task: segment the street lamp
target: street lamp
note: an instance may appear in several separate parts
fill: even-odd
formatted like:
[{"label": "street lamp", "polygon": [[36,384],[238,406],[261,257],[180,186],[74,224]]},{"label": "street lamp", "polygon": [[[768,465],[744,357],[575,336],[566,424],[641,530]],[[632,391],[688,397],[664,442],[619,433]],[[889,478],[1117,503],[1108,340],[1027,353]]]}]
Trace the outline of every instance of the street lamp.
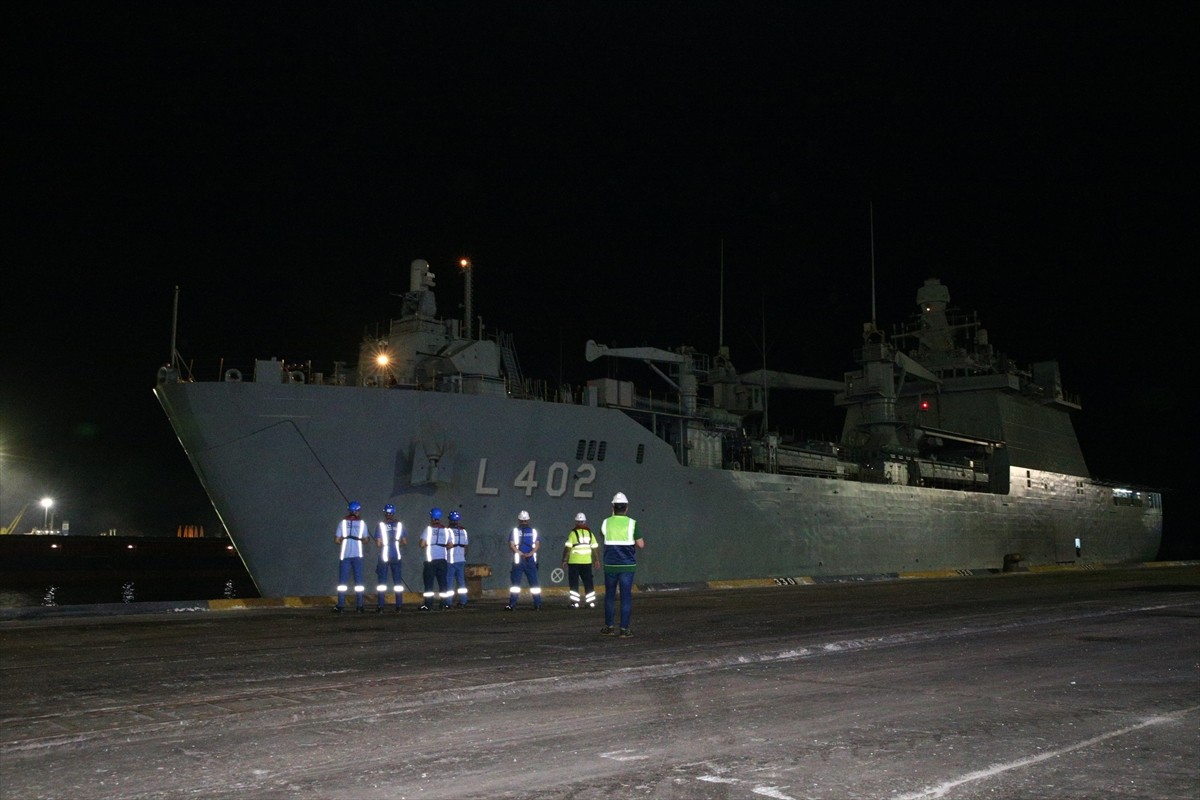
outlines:
[{"label": "street lamp", "polygon": [[49,510],[53,504],[53,498],[45,497],[41,499],[40,504],[44,510],[44,520],[43,531],[48,531],[48,518]]}]

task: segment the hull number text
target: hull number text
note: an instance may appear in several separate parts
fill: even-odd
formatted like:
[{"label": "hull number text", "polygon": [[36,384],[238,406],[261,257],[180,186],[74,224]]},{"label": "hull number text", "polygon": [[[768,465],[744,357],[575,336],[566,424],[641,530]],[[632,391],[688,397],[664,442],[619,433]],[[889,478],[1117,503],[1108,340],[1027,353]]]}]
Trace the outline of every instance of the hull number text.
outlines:
[{"label": "hull number text", "polygon": [[[593,497],[591,486],[597,476],[594,464],[583,464],[576,468],[573,474],[565,462],[553,462],[542,474],[536,460],[531,460],[513,477],[512,486],[523,490],[526,497],[532,496],[536,490],[541,490],[551,497],[560,497],[570,493],[571,497],[588,499]],[[487,473],[488,459],[480,458],[475,493],[479,495],[499,495],[499,487],[490,486]]]}]

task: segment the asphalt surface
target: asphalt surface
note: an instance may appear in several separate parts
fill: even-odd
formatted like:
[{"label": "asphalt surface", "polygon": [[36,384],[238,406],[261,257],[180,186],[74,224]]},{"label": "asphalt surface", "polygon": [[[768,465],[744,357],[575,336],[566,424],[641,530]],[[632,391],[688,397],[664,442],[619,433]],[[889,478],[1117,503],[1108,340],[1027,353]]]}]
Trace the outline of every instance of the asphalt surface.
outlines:
[{"label": "asphalt surface", "polygon": [[334,615],[324,606],[132,613],[46,613],[0,617],[0,796],[7,798],[574,798],[776,798],[1196,798],[1200,792],[1200,564],[770,588],[637,593],[631,639],[600,636],[601,611],[570,611],[554,596],[542,611],[503,611],[503,599],[479,599],[464,611]]}]

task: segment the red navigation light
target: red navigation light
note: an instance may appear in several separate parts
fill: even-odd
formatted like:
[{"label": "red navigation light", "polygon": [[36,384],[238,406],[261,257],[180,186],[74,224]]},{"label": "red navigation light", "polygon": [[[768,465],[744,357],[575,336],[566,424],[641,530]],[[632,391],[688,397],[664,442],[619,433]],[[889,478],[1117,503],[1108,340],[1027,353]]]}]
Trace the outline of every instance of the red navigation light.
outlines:
[{"label": "red navigation light", "polygon": [[930,408],[930,403],[927,399],[921,398],[919,401],[919,411],[928,411]]}]

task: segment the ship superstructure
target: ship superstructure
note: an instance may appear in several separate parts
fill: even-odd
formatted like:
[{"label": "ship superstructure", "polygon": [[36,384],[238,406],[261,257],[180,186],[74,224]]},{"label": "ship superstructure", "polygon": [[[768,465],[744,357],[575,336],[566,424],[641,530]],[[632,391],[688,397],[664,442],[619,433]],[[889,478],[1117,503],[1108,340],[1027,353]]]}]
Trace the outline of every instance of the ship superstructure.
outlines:
[{"label": "ship superstructure", "polygon": [[[519,510],[529,510],[551,553],[557,553],[577,511],[601,520],[615,491],[624,491],[651,544],[639,561],[638,583],[664,585],[760,578],[859,576],[938,570],[997,569],[1018,554],[1024,564],[1131,562],[1155,558],[1162,532],[1162,497],[1154,491],[1090,479],[1070,418],[1080,405],[1064,393],[1055,361],[1021,368],[993,349],[979,321],[953,312],[947,287],[931,278],[917,292],[917,316],[888,336],[867,323],[854,368],[836,381],[762,369],[739,374],[724,347],[713,357],[690,348],[613,348],[588,341],[585,359],[636,359],[648,367],[654,386],[601,377],[572,392],[522,377],[511,337],[438,314],[430,264],[412,262],[399,317],[367,331],[355,366],[261,360],[202,382],[172,366],[160,368],[156,393],[208,494],[263,596],[330,594],[336,563],[329,533],[350,498],[369,510],[391,502],[411,532],[424,527],[430,507],[459,510],[472,537],[471,561],[491,567],[487,588],[508,586],[508,534]],[[837,441],[790,441],[764,425],[769,392],[821,391],[846,412]],[[421,555],[414,544],[406,568],[416,580]]]}]

